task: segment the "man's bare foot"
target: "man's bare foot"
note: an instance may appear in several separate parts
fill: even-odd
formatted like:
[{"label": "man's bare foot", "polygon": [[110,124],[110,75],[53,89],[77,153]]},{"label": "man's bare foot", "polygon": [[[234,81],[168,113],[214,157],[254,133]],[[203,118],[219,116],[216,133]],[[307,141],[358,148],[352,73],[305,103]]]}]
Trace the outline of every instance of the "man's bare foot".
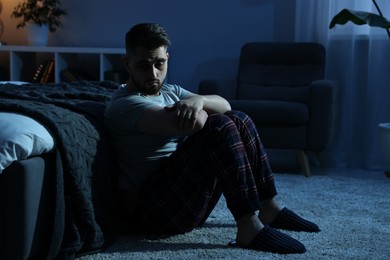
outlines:
[{"label": "man's bare foot", "polygon": [[264,226],[254,212],[245,216],[241,218],[241,219],[237,221],[237,231],[236,242],[238,246],[245,246],[249,244],[256,236]]},{"label": "man's bare foot", "polygon": [[275,198],[272,198],[272,199],[264,201],[262,201],[262,208],[259,213],[259,216],[258,216],[260,220],[264,225],[268,225],[273,222],[273,221],[277,216],[282,209],[282,208],[278,203]]}]

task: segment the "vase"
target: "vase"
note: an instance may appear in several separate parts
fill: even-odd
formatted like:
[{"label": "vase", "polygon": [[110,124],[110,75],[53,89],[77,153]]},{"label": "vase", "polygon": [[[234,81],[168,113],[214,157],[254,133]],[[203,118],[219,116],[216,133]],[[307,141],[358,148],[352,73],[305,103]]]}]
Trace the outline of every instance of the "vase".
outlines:
[{"label": "vase", "polygon": [[380,147],[383,155],[384,163],[384,174],[388,177],[390,177],[390,123],[381,123],[378,125],[379,131],[379,137]]},{"label": "vase", "polygon": [[47,25],[27,24],[26,27],[27,27],[28,39],[29,44],[35,46],[46,46],[48,41],[48,37],[49,29]]}]

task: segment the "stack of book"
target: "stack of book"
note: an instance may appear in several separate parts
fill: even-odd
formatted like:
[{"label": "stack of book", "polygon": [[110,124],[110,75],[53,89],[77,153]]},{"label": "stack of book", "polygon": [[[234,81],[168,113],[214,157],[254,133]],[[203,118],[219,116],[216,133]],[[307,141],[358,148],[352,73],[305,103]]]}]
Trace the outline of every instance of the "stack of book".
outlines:
[{"label": "stack of book", "polygon": [[35,73],[34,73],[32,81],[34,83],[44,83],[53,82],[54,80],[54,60],[50,60],[43,62],[40,64],[38,66]]}]

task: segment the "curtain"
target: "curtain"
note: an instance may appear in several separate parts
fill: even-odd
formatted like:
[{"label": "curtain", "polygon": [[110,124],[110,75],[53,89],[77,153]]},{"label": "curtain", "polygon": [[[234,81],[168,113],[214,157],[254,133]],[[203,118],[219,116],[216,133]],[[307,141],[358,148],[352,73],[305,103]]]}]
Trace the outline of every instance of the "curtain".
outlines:
[{"label": "curtain", "polygon": [[[312,41],[321,43],[327,48],[327,60],[326,77],[337,81],[339,85],[336,130],[335,135],[330,146],[325,153],[325,160],[328,166],[337,167],[344,167],[361,168],[369,170],[383,170],[383,161],[378,138],[378,124],[382,122],[390,122],[390,40],[384,29],[371,27],[366,25],[358,26],[349,22],[345,25],[338,25],[333,29],[329,29],[329,24],[333,16],[345,8],[372,12],[377,13],[374,4],[368,0],[296,0],[295,41]],[[390,0],[376,0],[384,15],[390,18]]]}]

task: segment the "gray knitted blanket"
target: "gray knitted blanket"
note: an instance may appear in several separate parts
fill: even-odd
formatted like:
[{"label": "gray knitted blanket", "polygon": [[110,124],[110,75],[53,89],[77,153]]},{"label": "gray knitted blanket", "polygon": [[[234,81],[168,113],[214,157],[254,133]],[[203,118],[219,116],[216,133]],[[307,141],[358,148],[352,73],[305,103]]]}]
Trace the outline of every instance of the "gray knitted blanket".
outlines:
[{"label": "gray knitted blanket", "polygon": [[0,85],[0,111],[11,111],[21,113],[34,118],[49,128],[56,141],[56,206],[54,225],[52,236],[52,242],[48,250],[47,259],[72,259],[78,254],[96,250],[102,247],[105,241],[104,230],[110,228],[113,209],[112,199],[115,180],[115,171],[111,149],[103,120],[105,105],[112,93],[118,86],[109,82],[78,82],[76,83],[46,84],[35,84],[20,86],[9,84]]}]

